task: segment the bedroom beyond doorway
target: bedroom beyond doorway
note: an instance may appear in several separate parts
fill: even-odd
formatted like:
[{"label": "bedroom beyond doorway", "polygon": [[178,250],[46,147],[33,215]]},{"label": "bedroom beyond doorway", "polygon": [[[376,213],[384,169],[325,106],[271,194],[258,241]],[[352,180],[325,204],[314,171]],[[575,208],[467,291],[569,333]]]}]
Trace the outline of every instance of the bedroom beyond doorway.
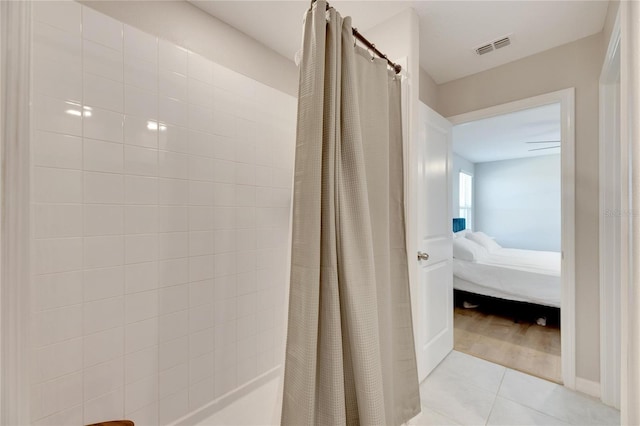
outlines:
[{"label": "bedroom beyond doorway", "polygon": [[452,195],[453,225],[454,345],[456,350],[559,383],[563,383],[560,322],[562,303],[562,172],[561,149],[562,143],[561,102],[554,102],[465,122],[453,127]]}]

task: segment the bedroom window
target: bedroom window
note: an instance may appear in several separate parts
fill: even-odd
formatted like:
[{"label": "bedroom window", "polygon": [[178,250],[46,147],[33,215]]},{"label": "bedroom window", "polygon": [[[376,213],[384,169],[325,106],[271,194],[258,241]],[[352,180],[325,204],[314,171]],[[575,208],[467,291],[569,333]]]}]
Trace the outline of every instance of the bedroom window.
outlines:
[{"label": "bedroom window", "polygon": [[472,229],[473,225],[472,208],[472,201],[473,195],[472,191],[473,185],[473,176],[460,170],[459,177],[459,217],[466,219],[467,229]]}]

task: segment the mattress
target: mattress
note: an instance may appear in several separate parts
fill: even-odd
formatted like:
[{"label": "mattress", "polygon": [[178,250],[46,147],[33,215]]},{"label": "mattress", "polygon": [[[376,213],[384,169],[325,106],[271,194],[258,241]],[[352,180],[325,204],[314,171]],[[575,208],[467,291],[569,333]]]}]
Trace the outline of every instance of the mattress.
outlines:
[{"label": "mattress", "polygon": [[475,262],[453,259],[454,288],[465,291],[510,300],[521,301],[559,308],[561,304],[561,283],[560,276],[561,258],[560,253],[555,252],[535,251],[502,248]]}]

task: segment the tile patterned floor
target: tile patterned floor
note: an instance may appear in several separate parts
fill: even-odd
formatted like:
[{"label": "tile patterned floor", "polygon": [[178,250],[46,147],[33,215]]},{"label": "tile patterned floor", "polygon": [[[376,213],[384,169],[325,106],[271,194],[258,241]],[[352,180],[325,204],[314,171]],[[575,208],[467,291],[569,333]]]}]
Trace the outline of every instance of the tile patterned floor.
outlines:
[{"label": "tile patterned floor", "polygon": [[583,394],[569,390],[562,386],[455,351],[452,351],[447,357],[420,386],[422,405],[422,413],[408,423],[413,426],[448,425],[602,425],[611,426],[620,424],[619,411]]}]

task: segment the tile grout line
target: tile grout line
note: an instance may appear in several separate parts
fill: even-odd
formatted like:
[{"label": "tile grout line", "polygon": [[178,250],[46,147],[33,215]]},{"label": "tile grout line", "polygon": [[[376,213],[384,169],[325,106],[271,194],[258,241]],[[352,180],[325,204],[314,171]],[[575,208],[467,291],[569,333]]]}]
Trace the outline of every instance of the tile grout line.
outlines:
[{"label": "tile grout line", "polygon": [[484,425],[487,425],[491,417],[491,415],[495,406],[498,396],[508,369],[506,368],[505,368],[502,374],[501,380],[499,385],[494,396],[494,399],[490,410]]}]

